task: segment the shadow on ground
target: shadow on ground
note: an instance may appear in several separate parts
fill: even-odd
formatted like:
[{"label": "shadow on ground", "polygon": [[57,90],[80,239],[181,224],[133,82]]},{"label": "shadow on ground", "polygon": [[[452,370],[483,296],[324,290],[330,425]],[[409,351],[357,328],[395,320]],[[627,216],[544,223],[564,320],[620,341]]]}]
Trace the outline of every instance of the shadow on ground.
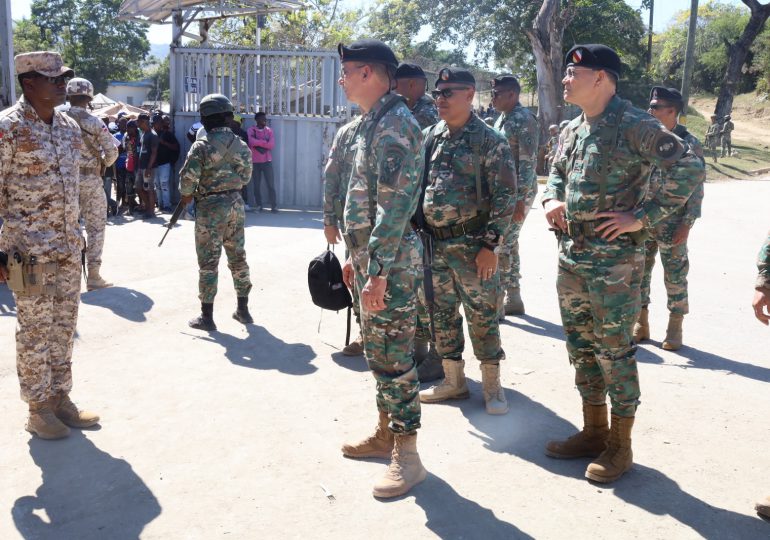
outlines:
[{"label": "shadow on ground", "polygon": [[10,290],[4,282],[0,286],[0,316],[16,316],[16,307],[14,299],[12,294]]},{"label": "shadow on ground", "polygon": [[368,372],[369,368],[364,355],[350,356],[345,355],[341,352],[336,352],[331,355],[332,361],[339,366],[356,372]]},{"label": "shadow on ground", "polygon": [[536,335],[548,337],[562,341],[565,339],[562,325],[558,324],[525,314],[517,316],[506,316],[505,320],[499,324],[502,326],[509,326],[520,329],[529,333]]},{"label": "shadow on ground", "polygon": [[134,540],[139,538],[145,526],[161,514],[161,508],[157,499],[128,463],[100,450],[80,430],[74,430],[69,438],[57,441],[45,441],[35,438],[29,440],[30,454],[42,474],[42,484],[33,495],[23,496],[16,500],[11,512],[15,526],[25,539],[59,540],[69,538],[84,540],[97,539]]},{"label": "shadow on ground", "polygon": [[146,321],[146,313],[150,311],[154,305],[154,301],[145,294],[133,289],[115,286],[109,288],[83,293],[81,295],[81,302],[85,304],[106,308],[122,318],[132,321],[141,322]]},{"label": "shadow on ground", "polygon": [[[281,210],[276,214],[268,212],[247,212],[245,227],[267,227],[323,229],[323,214],[320,212],[289,210]],[[319,238],[319,244],[324,241],[322,234]]]}]

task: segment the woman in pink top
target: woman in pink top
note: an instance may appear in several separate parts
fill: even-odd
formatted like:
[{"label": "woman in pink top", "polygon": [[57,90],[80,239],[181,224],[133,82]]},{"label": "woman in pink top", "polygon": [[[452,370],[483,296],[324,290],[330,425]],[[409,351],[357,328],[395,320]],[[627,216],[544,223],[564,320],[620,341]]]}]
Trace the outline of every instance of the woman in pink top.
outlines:
[{"label": "woman in pink top", "polygon": [[260,211],[264,211],[261,195],[261,178],[264,176],[267,187],[272,212],[277,214],[276,196],[272,164],[272,151],[275,143],[273,131],[267,125],[266,113],[260,111],[255,114],[256,125],[251,127],[247,130],[248,144],[252,152],[253,169],[252,174],[252,183],[255,194],[256,205]]}]

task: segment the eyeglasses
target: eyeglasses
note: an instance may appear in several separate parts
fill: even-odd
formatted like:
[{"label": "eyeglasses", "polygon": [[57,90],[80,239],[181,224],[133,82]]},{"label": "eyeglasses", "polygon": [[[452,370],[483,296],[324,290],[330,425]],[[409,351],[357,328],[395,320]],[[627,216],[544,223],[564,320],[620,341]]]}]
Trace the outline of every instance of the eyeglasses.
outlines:
[{"label": "eyeglasses", "polygon": [[436,100],[442,97],[446,99],[450,99],[456,91],[465,90],[469,89],[466,87],[450,87],[437,90],[432,90],[430,93],[434,100]]},{"label": "eyeglasses", "polygon": [[367,66],[364,64],[363,64],[356,66],[342,67],[340,71],[340,78],[344,79],[345,78],[349,76],[351,74],[350,69],[355,70],[361,69],[362,68]]},{"label": "eyeglasses", "polygon": [[36,78],[39,78],[45,80],[50,84],[58,86],[63,84],[67,84],[71,77],[63,75],[52,77],[46,76],[41,74],[37,74]]},{"label": "eyeglasses", "polygon": [[595,71],[594,69],[590,68],[583,68],[569,67],[565,70],[564,74],[564,78],[575,78],[576,74],[582,71]]}]

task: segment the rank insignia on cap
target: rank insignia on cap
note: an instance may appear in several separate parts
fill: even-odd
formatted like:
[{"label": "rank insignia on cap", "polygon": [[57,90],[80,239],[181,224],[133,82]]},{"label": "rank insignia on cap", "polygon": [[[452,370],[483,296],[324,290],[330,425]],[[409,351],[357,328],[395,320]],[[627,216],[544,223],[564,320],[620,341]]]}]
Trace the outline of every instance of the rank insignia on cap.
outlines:
[{"label": "rank insignia on cap", "polygon": [[572,62],[576,64],[580,63],[582,59],[582,54],[581,50],[578,49],[573,52],[572,57]]},{"label": "rank insignia on cap", "polygon": [[440,74],[440,78],[445,81],[449,79],[450,75],[449,76],[449,72],[447,69],[443,69]]}]

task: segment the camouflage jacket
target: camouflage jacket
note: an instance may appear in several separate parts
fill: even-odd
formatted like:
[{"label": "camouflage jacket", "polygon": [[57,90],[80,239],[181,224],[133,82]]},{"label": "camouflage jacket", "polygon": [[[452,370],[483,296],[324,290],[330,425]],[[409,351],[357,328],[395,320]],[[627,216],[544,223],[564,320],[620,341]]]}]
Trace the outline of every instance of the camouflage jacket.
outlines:
[{"label": "camouflage jacket", "polygon": [[[678,209],[664,220],[668,222],[673,221],[685,223],[691,228],[697,218],[701,218],[701,210],[704,193],[704,179],[692,179],[695,185],[692,194],[688,199],[683,208]],[[705,163],[703,149],[699,141],[695,136],[688,132],[684,126],[677,124],[673,131],[673,133],[683,140],[700,160]],[[661,177],[661,172],[659,168],[655,167],[651,176],[650,185],[650,189],[647,198],[651,199],[655,197],[664,184]]]},{"label": "camouflage jacket", "polygon": [[759,253],[757,262],[758,270],[758,275],[756,285],[756,289],[766,289],[770,292],[770,230],[766,239]]},{"label": "camouflage jacket", "polygon": [[[553,162],[543,200],[555,199],[566,202],[566,215],[568,220],[593,221],[598,211],[630,211],[647,226],[653,226],[686,203],[696,186],[705,179],[704,163],[690,148],[647,113],[614,95],[603,114],[589,121],[583,113],[568,124],[560,136],[560,148]],[[652,198],[648,199],[650,168],[655,165],[662,170],[663,183]],[[622,118],[617,118],[623,108]]]},{"label": "camouflage jacket", "polygon": [[15,249],[23,254],[37,257],[40,262],[50,262],[60,258],[79,254],[83,244],[79,221],[79,171],[83,142],[79,126],[64,113],[55,111],[51,126],[42,121],[35,110],[22,96],[14,106],[0,112],[0,217],[4,221],[0,238],[0,250],[8,252]]},{"label": "camouflage jacket", "polygon": [[252,160],[251,152],[246,144],[227,127],[220,127],[213,129],[206,134],[205,139],[196,140],[192,145],[180,172],[181,195],[186,196],[195,194],[202,195],[209,193],[240,189],[251,180]]},{"label": "camouflage jacket", "polygon": [[108,168],[115,162],[118,156],[118,151],[114,139],[103,122],[83,108],[73,106],[66,112],[80,127],[84,144],[83,161],[82,167],[99,168],[103,165]]},{"label": "camouflage jacket", "polygon": [[[426,165],[429,169],[429,183],[426,189],[423,208],[426,221],[433,228],[459,224],[473,218],[483,211],[489,211],[489,218],[484,235],[484,242],[495,246],[510,224],[514,208],[512,202],[516,194],[516,172],[509,145],[500,133],[487,125],[473,113],[465,126],[452,135],[445,121],[440,121],[432,130],[434,139],[430,162]],[[479,205],[476,193],[476,177],[474,169],[474,153],[470,139],[479,131],[483,132],[480,157],[482,192],[488,198]],[[424,131],[426,137],[432,132],[430,128]]]},{"label": "camouflage jacket", "polygon": [[720,126],[717,122],[713,124],[709,125],[705,136],[707,141],[708,141],[714,138],[718,138],[720,133]]},{"label": "camouflage jacket", "polygon": [[411,111],[415,118],[418,122],[421,129],[434,125],[439,121],[439,117],[434,100],[426,94],[423,94],[416,102]]},{"label": "camouflage jacket", "polygon": [[348,188],[356,146],[356,138],[361,122],[361,117],[357,117],[337,130],[333,141],[328,160],[325,166],[323,174],[324,186],[324,203],[323,207],[324,219],[324,225],[342,227],[343,215],[342,215]]},{"label": "camouflage jacket", "polygon": [[[369,259],[367,275],[386,277],[407,234],[412,233],[409,222],[416,209],[420,197],[421,176],[423,168],[422,137],[418,124],[401,97],[396,94],[390,93],[384,95],[362,119],[356,138],[356,146],[344,212],[345,231],[371,229],[367,249]],[[382,108],[389,107],[386,113],[375,122]],[[394,99],[400,102],[393,104]]]},{"label": "camouflage jacket", "polygon": [[494,123],[495,128],[504,135],[510,146],[512,155],[516,166],[518,186],[516,201],[524,201],[537,186],[537,176],[535,170],[539,136],[537,119],[531,111],[518,103],[510,112],[501,114]]},{"label": "camouflage jacket", "polygon": [[547,156],[552,157],[554,156],[556,151],[558,147],[558,143],[559,137],[557,136],[551,136],[547,144]]},{"label": "camouflage jacket", "polygon": [[735,129],[734,125],[732,121],[726,121],[723,125],[720,131],[720,134],[724,136],[726,135],[728,138],[731,136],[731,132]]}]

